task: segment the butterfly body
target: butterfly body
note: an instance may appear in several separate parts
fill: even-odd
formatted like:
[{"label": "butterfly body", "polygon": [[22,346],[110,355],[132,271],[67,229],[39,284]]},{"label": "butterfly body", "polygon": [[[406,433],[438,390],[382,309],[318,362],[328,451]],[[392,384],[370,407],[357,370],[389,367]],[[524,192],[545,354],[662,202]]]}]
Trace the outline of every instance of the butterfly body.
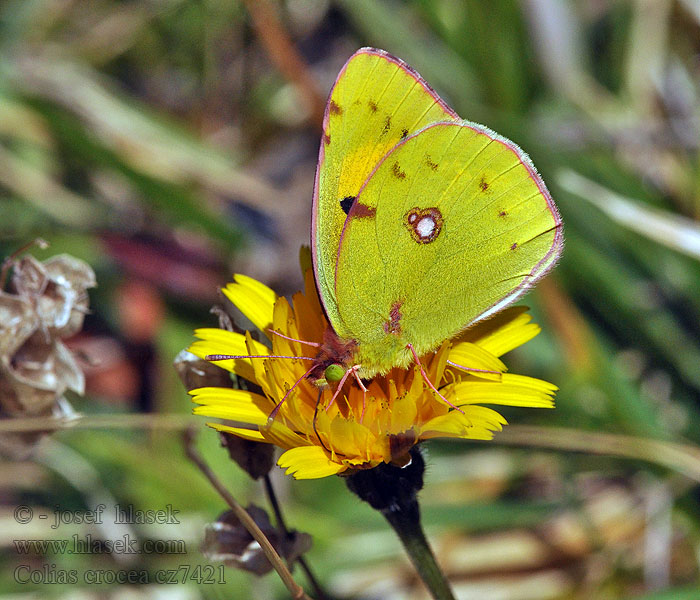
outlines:
[{"label": "butterfly body", "polygon": [[517,299],[556,263],[562,244],[561,222],[555,205],[530,160],[518,146],[481,125],[461,120],[409,66],[383,51],[366,48],[354,53],[338,76],[327,105],[314,193],[312,248],[317,287],[337,343],[328,346],[322,362],[335,361],[347,368],[358,366],[361,378],[409,365],[415,358],[431,351],[472,324],[491,315]]}]

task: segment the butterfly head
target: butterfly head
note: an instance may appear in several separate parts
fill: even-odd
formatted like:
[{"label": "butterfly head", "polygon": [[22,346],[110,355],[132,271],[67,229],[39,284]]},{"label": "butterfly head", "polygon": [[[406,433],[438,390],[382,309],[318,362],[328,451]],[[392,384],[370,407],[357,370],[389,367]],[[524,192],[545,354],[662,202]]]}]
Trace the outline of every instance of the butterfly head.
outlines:
[{"label": "butterfly head", "polygon": [[335,383],[341,380],[349,368],[354,364],[353,360],[356,353],[357,345],[356,340],[342,340],[330,326],[324,332],[323,342],[320,346],[317,354],[314,358],[314,364],[308,376],[311,381],[322,387],[330,383]]}]

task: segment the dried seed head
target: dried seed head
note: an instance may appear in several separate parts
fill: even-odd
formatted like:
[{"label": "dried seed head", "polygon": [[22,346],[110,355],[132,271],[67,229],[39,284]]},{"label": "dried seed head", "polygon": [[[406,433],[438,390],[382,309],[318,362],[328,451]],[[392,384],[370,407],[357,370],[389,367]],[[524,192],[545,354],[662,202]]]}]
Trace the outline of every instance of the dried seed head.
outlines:
[{"label": "dried seed head", "polygon": [[[63,396],[67,389],[80,394],[84,392],[84,375],[71,353],[61,340],[78,332],[82,327],[89,301],[87,289],[96,285],[95,275],[91,267],[82,261],[68,255],[59,255],[42,262],[31,256],[25,256],[12,262],[13,272],[8,291],[0,290],[0,417],[47,416],[66,416],[73,411]],[[26,454],[28,441],[33,443],[39,436],[34,434],[30,436],[3,436],[0,451],[10,451],[14,456]]]},{"label": "dried seed head", "polygon": [[[222,562],[228,566],[248,571],[262,576],[273,569],[260,546],[240,522],[231,510],[222,514],[215,522],[207,525],[205,531],[205,539],[201,550],[209,560]],[[291,564],[311,548],[311,536],[305,533],[291,531],[286,534],[272,526],[266,512],[253,504],[245,508],[281,557]]]}]

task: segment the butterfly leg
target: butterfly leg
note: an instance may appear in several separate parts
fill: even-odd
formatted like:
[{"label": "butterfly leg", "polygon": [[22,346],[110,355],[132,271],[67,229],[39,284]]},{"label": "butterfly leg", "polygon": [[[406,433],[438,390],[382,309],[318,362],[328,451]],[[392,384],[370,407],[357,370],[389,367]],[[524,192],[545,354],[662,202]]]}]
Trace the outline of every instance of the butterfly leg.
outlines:
[{"label": "butterfly leg", "polygon": [[360,416],[359,423],[362,424],[363,422],[366,409],[366,396],[367,390],[363,386],[363,398],[362,411]]},{"label": "butterfly leg", "polygon": [[289,341],[296,342],[314,347],[320,347],[321,344],[314,342],[307,341],[289,337],[278,332],[271,328],[267,328],[266,331],[281,338],[285,339]]},{"label": "butterfly leg", "polygon": [[359,378],[357,374],[360,368],[360,365],[355,365],[348,369],[340,380],[337,387],[335,392],[332,397],[330,402],[325,410],[328,411],[333,404],[335,400],[339,394],[345,382],[351,374],[355,376],[364,392],[366,392],[366,388]]},{"label": "butterfly leg", "polygon": [[363,401],[362,412],[359,421],[361,424],[363,421],[366,408],[366,399],[367,389],[358,374],[359,369],[361,365],[356,365],[352,368],[353,374],[359,386],[363,393]]},{"label": "butterfly leg", "polygon": [[414,359],[420,370],[422,376],[425,381],[428,385],[447,405],[461,413],[465,413],[461,409],[449,402],[438,390],[435,386],[430,380],[427,375],[412,344],[407,344],[407,346],[410,350],[413,355]]},{"label": "butterfly leg", "polygon": [[268,426],[272,425],[280,409],[290,394],[298,385],[301,381],[309,375],[314,368],[313,366],[299,378],[295,382],[285,394],[283,398],[275,407],[269,415],[267,422]]},{"label": "butterfly leg", "polygon": [[467,372],[484,373],[498,375],[502,372],[497,371],[467,367],[458,364],[453,362],[454,361],[446,360],[447,364],[460,370]]},{"label": "butterfly leg", "polygon": [[360,370],[360,365],[355,365],[349,370],[351,371],[359,386],[361,390],[365,393],[367,392],[367,388],[366,388],[358,374],[359,368]]}]

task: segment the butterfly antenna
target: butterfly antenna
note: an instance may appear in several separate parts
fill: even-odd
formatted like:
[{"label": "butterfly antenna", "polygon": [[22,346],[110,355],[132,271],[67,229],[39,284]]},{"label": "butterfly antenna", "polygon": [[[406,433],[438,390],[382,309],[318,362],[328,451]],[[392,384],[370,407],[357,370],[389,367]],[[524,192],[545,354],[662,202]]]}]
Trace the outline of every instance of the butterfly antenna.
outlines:
[{"label": "butterfly antenna", "polygon": [[317,427],[317,421],[318,411],[322,394],[322,390],[319,390],[315,407],[314,414],[312,422],[313,429],[321,446],[330,454],[332,453],[329,448],[325,445],[318,432]]},{"label": "butterfly antenna", "polygon": [[413,355],[414,359],[420,370],[422,376],[425,381],[428,385],[447,405],[463,414],[465,414],[463,410],[449,402],[438,390],[428,377],[425,371],[413,346],[410,343],[406,345],[410,350]]},{"label": "butterfly antenna", "polygon": [[352,369],[354,377],[363,393],[363,402],[362,411],[359,422],[362,423],[363,421],[366,408],[366,399],[367,389],[360,378],[358,373],[359,365],[357,365]]},{"label": "butterfly antenna", "polygon": [[266,331],[272,334],[292,342],[296,342],[314,347],[320,347],[321,344],[314,342],[307,341],[289,337],[278,332],[271,328],[268,328]]},{"label": "butterfly antenna", "polygon": [[267,424],[270,425],[273,423],[282,406],[290,394],[298,385],[304,378],[308,376],[315,367],[313,364],[302,376],[295,381],[295,382],[285,394],[284,396],[271,412],[268,417]]},{"label": "butterfly antenna", "polygon": [[224,360],[236,359],[269,358],[293,359],[304,360],[315,360],[311,357],[299,356],[265,355],[237,355],[215,354],[210,354],[205,356],[205,360],[213,362]]},{"label": "butterfly antenna", "polygon": [[448,360],[446,362],[451,366],[464,371],[471,372],[493,374],[497,375],[502,373],[501,371],[497,371],[467,367],[457,364],[452,361]]}]

